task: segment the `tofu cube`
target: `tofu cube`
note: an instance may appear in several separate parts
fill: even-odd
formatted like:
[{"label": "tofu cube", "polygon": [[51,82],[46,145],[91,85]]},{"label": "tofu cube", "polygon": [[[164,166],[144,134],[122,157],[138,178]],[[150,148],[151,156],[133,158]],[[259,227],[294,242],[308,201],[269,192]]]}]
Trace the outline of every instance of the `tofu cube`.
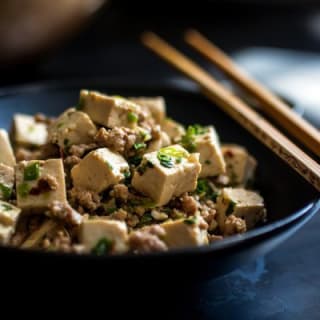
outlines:
[{"label": "tofu cube", "polygon": [[8,200],[11,196],[14,184],[14,170],[12,167],[4,165],[5,164],[0,163],[0,200]]},{"label": "tofu cube", "polygon": [[167,133],[163,131],[161,131],[159,139],[154,140],[150,142],[146,151],[146,153],[156,151],[171,144],[171,140]]},{"label": "tofu cube", "polygon": [[146,109],[147,111],[151,113],[151,115],[157,124],[161,124],[165,118],[166,116],[166,108],[165,101],[163,97],[131,97],[130,100],[131,101],[137,104],[142,107],[142,110]]},{"label": "tofu cube", "polygon": [[12,130],[14,143],[20,146],[41,146],[47,142],[47,126],[43,123],[37,123],[33,116],[22,114],[15,114],[13,118],[13,125]]},{"label": "tofu cube", "polygon": [[173,120],[169,118],[165,118],[161,124],[161,128],[163,131],[167,133],[173,143],[176,143],[180,141],[182,136],[185,134],[185,130],[184,126]]},{"label": "tofu cube", "polygon": [[12,166],[11,167],[15,166],[16,162],[16,161],[11,144],[9,138],[7,131],[3,129],[0,129],[0,151],[1,149],[0,156],[0,163],[2,163],[8,166]]},{"label": "tofu cube", "polygon": [[141,163],[134,173],[132,181],[132,184],[135,189],[153,199],[159,206],[168,203],[172,197],[181,195],[182,193],[195,190],[197,183],[197,179],[201,169],[201,166],[199,162],[199,154],[190,154],[183,148],[179,145],[173,145],[144,155]]},{"label": "tofu cube", "polygon": [[183,145],[187,144],[188,151],[196,152],[200,153],[200,162],[202,166],[200,177],[216,176],[220,174],[225,172],[225,164],[221,150],[218,137],[215,129],[211,126],[208,127],[192,126],[196,130],[190,131],[190,126],[185,137],[181,139]]},{"label": "tofu cube", "polygon": [[247,229],[251,229],[259,222],[263,222],[266,216],[266,211],[264,205],[264,201],[262,197],[255,192],[243,189],[244,188],[223,188],[217,199],[217,221],[219,226],[222,231],[224,231],[226,218],[231,215],[231,214],[244,220],[245,220]]},{"label": "tofu cube", "polygon": [[57,118],[55,122],[50,126],[48,131],[49,137],[49,141],[55,144],[58,144],[61,149],[65,149],[75,144],[88,144],[93,142],[93,138],[97,131],[96,127],[90,118],[86,113],[77,110],[72,108],[67,110],[61,115]]},{"label": "tofu cube", "polygon": [[81,90],[80,95],[80,106],[83,112],[87,113],[94,122],[99,124],[110,128],[119,127],[124,127],[135,128],[137,125],[141,111],[141,107],[129,100],[116,96],[110,96],[102,94],[98,92],[83,90]]},{"label": "tofu cube", "polygon": [[10,240],[11,237],[15,231],[17,221],[20,215],[21,209],[18,208],[6,202],[2,201],[0,201],[0,243],[1,245],[8,244]]},{"label": "tofu cube", "polygon": [[80,241],[85,247],[86,251],[91,251],[95,248],[98,250],[99,243],[104,242],[106,247],[105,246],[106,252],[100,252],[100,254],[109,253],[125,253],[128,249],[128,233],[126,224],[124,222],[112,220],[108,220],[104,218],[97,217],[92,219],[84,220],[80,228],[80,233],[79,235]]},{"label": "tofu cube", "polygon": [[110,186],[119,182],[124,179],[124,173],[129,170],[129,166],[125,159],[120,155],[111,151],[107,148],[99,148],[91,152],[82,159],[79,164],[73,167],[71,173],[74,187],[81,189],[91,190],[99,193],[106,189]]},{"label": "tofu cube", "polygon": [[244,147],[236,145],[222,145],[222,152],[226,165],[226,173],[230,180],[231,185],[236,186],[245,186],[249,181],[253,179],[257,163],[255,159],[250,155]]},{"label": "tofu cube", "polygon": [[25,212],[31,211],[35,213],[42,213],[51,204],[55,201],[66,203],[67,201],[66,197],[65,176],[62,159],[50,159],[45,161],[39,161],[35,160],[29,161],[23,161],[18,164],[16,168],[17,205]]},{"label": "tofu cube", "polygon": [[2,201],[0,201],[0,224],[4,225],[5,226],[15,226],[17,220],[21,212],[21,209],[9,203]]},{"label": "tofu cube", "polygon": [[173,220],[175,221],[169,221],[162,224],[161,225],[165,231],[165,235],[163,239],[166,244],[167,244],[168,248],[181,248],[197,246],[208,244],[207,230],[199,228],[199,224],[200,218],[198,217],[192,217],[192,218]]}]

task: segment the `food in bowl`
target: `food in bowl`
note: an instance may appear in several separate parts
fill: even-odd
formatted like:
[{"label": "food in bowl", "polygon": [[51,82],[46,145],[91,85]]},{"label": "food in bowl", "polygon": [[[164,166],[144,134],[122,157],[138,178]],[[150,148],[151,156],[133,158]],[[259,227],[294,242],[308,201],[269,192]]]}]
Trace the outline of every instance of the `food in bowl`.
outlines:
[{"label": "food in bowl", "polygon": [[251,189],[257,163],[244,147],[232,144],[220,144],[218,134],[213,126],[190,125],[186,127],[166,116],[165,100],[161,97],[130,97],[112,96],[93,91],[81,90],[78,105],[66,110],[56,118],[40,115],[14,114],[10,136],[4,129],[0,130],[0,244],[49,251],[58,251],[101,255],[166,251],[171,249],[206,245],[232,235],[240,235],[266,220],[266,211],[263,198]]}]

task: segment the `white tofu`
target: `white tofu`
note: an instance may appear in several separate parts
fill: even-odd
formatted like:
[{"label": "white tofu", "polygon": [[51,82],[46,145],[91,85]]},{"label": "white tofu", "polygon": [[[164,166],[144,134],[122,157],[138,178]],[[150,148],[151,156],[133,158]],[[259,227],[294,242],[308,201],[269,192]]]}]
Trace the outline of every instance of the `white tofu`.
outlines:
[{"label": "white tofu", "polygon": [[14,184],[14,170],[12,167],[4,165],[5,164],[0,163],[0,200],[8,200],[11,196]]},{"label": "white tofu", "polygon": [[48,131],[49,137],[49,141],[55,144],[58,144],[61,149],[64,149],[75,144],[88,144],[93,142],[93,138],[97,131],[96,127],[90,118],[86,113],[80,111],[76,111],[76,109],[72,108],[67,110],[57,118],[55,122],[50,126]]},{"label": "white tofu", "polygon": [[161,131],[160,136],[160,138],[152,141],[150,142],[146,151],[146,153],[156,151],[171,144],[171,140],[167,133],[163,131]]},{"label": "white tofu", "polygon": [[173,144],[174,143],[178,142],[182,139],[181,138],[185,133],[186,132],[184,126],[173,120],[169,118],[165,118],[161,124],[161,128],[163,131],[167,133],[167,134],[170,138]]},{"label": "white tofu", "polygon": [[11,237],[15,231],[17,221],[20,215],[21,209],[18,208],[6,202],[0,201],[0,243],[1,245],[8,244],[9,242]]},{"label": "white tofu", "polygon": [[107,148],[100,148],[91,152],[82,159],[79,164],[72,168],[71,173],[74,187],[81,189],[91,190],[99,193],[107,188],[111,185],[119,183],[120,181],[124,179],[124,173],[129,170],[129,166],[125,159],[120,155],[111,151]]},{"label": "white tofu", "polygon": [[21,209],[7,202],[1,201],[0,202],[0,224],[4,225],[5,226],[15,226],[17,220],[21,212]]},{"label": "white tofu", "polygon": [[16,160],[14,154],[9,138],[7,131],[3,129],[0,129],[0,151],[1,149],[0,156],[0,163],[2,163],[8,166],[12,166],[11,167],[15,166],[16,162]]},{"label": "white tofu", "polygon": [[201,169],[200,177],[216,176],[225,172],[225,164],[221,150],[219,142],[218,137],[214,128],[212,126],[208,127],[205,127],[206,132],[202,134],[194,135],[194,152],[200,153],[200,162],[202,166],[202,171]]},{"label": "white tofu", "polygon": [[226,172],[230,180],[231,185],[237,186],[241,185],[245,186],[248,182],[253,179],[257,163],[255,159],[250,155],[244,147],[237,145],[222,145],[222,151],[226,165]]},{"label": "white tofu", "polygon": [[22,114],[15,114],[13,118],[13,139],[15,144],[23,146],[41,146],[47,142],[47,126],[43,123],[38,123],[35,121],[33,116]]},{"label": "white tofu", "polygon": [[223,188],[217,199],[217,218],[218,224],[221,230],[224,231],[225,221],[228,216],[232,214],[237,217],[244,219],[246,223],[247,229],[252,229],[258,222],[262,222],[265,218],[266,212],[264,205],[264,201],[262,197],[255,192],[247,190],[240,188]]},{"label": "white tofu", "polygon": [[[197,180],[201,167],[199,160],[199,154],[190,154],[183,148],[179,145],[174,145],[169,147],[163,148],[158,151],[145,154],[141,163],[134,173],[132,181],[133,187],[137,190],[153,199],[159,206],[168,203],[172,197],[181,195],[182,193],[195,190],[197,184]],[[164,160],[159,160],[162,156]]]},{"label": "white tofu", "polygon": [[167,244],[168,248],[181,248],[197,246],[208,244],[207,230],[199,228],[199,223],[200,217],[192,217],[192,218],[173,220],[175,221],[169,221],[161,224],[166,233],[163,239],[166,244]]},{"label": "white tofu", "polygon": [[80,228],[80,235],[79,233],[80,242],[84,245],[86,250],[90,251],[95,248],[99,241],[104,240],[111,244],[111,249],[110,253],[125,253],[128,249],[128,233],[126,224],[123,222],[113,220],[109,220],[97,217],[97,218],[85,220],[82,224]]},{"label": "white tofu", "polygon": [[165,118],[166,116],[166,108],[165,101],[163,97],[131,97],[130,100],[139,105],[144,109],[145,109],[151,113],[151,115],[157,124],[161,124]]},{"label": "white tofu", "polygon": [[[51,204],[55,201],[66,203],[67,201],[66,197],[65,176],[62,159],[50,159],[45,161],[39,161],[35,160],[29,161],[23,161],[18,164],[16,168],[17,205],[25,212],[42,213]],[[50,187],[50,183],[47,182],[47,177],[55,182],[55,186]]]},{"label": "white tofu", "polygon": [[81,90],[80,95],[80,106],[83,112],[87,113],[94,122],[99,124],[110,128],[119,127],[125,127],[134,128],[137,126],[139,115],[141,112],[141,107],[133,102],[128,100],[121,97],[104,95],[98,92],[83,90]]}]

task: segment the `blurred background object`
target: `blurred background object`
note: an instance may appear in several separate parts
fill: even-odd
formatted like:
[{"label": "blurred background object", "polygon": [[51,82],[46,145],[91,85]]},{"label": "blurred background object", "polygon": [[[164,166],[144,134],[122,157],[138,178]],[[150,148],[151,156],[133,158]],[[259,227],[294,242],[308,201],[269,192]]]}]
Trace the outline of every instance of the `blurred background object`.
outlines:
[{"label": "blurred background object", "polygon": [[62,40],[69,36],[81,26],[95,11],[101,7],[105,0],[4,0],[0,0],[0,65],[9,64],[25,61],[38,54],[46,51],[55,46]]}]

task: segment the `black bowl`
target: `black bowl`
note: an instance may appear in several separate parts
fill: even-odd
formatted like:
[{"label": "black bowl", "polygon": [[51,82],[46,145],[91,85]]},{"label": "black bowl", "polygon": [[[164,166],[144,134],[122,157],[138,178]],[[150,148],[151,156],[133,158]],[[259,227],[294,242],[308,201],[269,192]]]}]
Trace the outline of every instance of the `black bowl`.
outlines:
[{"label": "black bowl", "polygon": [[[319,210],[320,204],[317,192],[288,166],[219,109],[194,90],[184,89],[180,86],[171,84],[156,84],[148,83],[140,84],[104,79],[87,79],[82,81],[59,82],[6,89],[0,93],[0,127],[8,128],[14,112],[31,113],[41,112],[52,115],[56,115],[77,102],[80,88],[84,88],[100,90],[104,92],[126,96],[145,96],[162,95],[166,98],[169,116],[185,124],[212,124],[216,127],[222,142],[232,142],[242,144],[258,159],[257,181],[256,186],[264,197],[268,211],[268,223],[240,236],[234,236],[208,246],[137,256],[128,255],[105,257],[67,255],[54,253],[46,253],[8,248],[0,248],[1,261],[8,261],[3,267],[9,272],[17,265],[23,265],[24,271],[37,276],[54,269],[61,277],[66,276],[69,282],[76,271],[89,274],[88,283],[107,282],[109,286],[119,283],[119,278],[127,284],[131,281],[146,285],[150,280],[165,283],[170,279],[183,283],[187,280],[190,284],[193,280],[206,279],[225,274],[254,258],[268,252],[291,235]],[[105,272],[113,277],[100,278]]]}]

